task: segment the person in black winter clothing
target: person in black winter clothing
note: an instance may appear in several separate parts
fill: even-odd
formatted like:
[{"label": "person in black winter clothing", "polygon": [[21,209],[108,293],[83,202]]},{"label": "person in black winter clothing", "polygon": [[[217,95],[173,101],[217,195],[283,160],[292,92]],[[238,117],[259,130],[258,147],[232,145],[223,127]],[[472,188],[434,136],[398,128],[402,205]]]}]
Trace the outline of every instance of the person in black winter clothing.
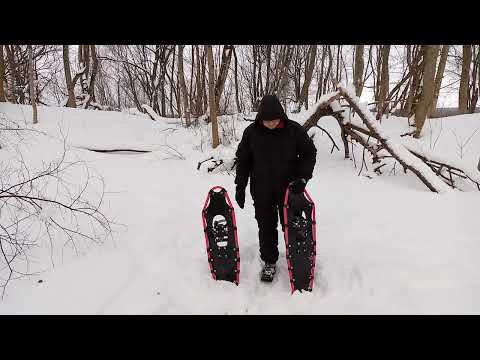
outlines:
[{"label": "person in black winter clothing", "polygon": [[265,281],[272,281],[275,273],[275,265],[278,259],[278,215],[280,215],[280,223],[284,232],[283,203],[287,187],[291,183],[291,191],[300,193],[304,191],[307,181],[311,179],[316,160],[316,148],[304,128],[296,122],[289,120],[276,95],[266,95],[261,101],[255,121],[244,130],[243,135],[236,152],[237,161],[236,176],[235,180],[236,190],[235,198],[240,208],[244,209],[245,197],[245,190],[250,177],[250,192],[254,202],[255,214],[259,230],[260,258],[265,263],[261,279]]}]

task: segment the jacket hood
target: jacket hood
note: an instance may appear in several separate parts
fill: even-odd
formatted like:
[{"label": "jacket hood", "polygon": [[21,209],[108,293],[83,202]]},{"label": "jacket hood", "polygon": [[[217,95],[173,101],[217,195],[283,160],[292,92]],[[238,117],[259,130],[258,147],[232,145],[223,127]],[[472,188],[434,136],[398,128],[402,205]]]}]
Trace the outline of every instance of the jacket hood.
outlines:
[{"label": "jacket hood", "polygon": [[257,123],[264,120],[271,120],[280,119],[283,121],[289,120],[277,96],[273,95],[265,95],[262,99],[259,106],[258,112],[255,119]]}]

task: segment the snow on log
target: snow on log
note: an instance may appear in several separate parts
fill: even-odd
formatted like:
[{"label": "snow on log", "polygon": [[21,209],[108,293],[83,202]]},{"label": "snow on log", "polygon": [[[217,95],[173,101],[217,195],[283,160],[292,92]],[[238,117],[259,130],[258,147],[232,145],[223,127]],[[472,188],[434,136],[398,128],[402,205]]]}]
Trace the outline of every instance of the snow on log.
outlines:
[{"label": "snow on log", "polygon": [[320,117],[332,114],[333,112],[332,108],[329,105],[340,97],[340,91],[336,91],[331,93],[326,94],[319,98],[315,105],[311,106],[311,110],[305,112],[303,115],[307,120],[303,123],[303,127],[308,131],[311,127],[315,126],[317,122]]},{"label": "snow on log", "polygon": [[402,143],[401,140],[397,141],[386,134],[377,123],[376,119],[372,115],[370,111],[360,102],[353,91],[340,84],[338,87],[339,92],[356,112],[357,112],[367,128],[380,142],[383,148],[405,168],[413,172],[432,192],[443,193],[450,191],[449,186],[423,161],[410,152]]},{"label": "snow on log", "polygon": [[150,106],[146,104],[142,104],[142,107],[152,120],[162,122],[168,124],[180,124],[182,120],[178,119],[169,119],[159,116]]}]

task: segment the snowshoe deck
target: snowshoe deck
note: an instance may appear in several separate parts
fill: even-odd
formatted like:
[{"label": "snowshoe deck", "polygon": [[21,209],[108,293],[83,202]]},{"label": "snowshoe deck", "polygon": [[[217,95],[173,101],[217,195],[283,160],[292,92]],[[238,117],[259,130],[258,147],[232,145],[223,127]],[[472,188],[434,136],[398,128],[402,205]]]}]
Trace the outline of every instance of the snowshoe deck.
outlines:
[{"label": "snowshoe deck", "polygon": [[233,282],[237,285],[239,284],[240,266],[240,261],[238,241],[234,209],[227,192],[223,187],[217,186],[209,190],[202,212],[202,217],[209,265],[213,279]]}]

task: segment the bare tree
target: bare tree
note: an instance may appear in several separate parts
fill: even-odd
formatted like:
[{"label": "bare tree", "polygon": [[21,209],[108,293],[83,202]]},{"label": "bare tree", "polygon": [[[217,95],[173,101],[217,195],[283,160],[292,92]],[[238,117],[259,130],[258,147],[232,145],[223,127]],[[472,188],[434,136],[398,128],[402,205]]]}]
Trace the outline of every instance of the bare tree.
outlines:
[{"label": "bare tree", "polygon": [[221,63],[217,79],[215,83],[215,101],[217,112],[219,112],[219,106],[221,98],[224,88],[226,79],[227,79],[228,70],[230,66],[233,48],[233,45],[226,45],[223,47]]},{"label": "bare tree", "polygon": [[209,114],[210,120],[212,124],[212,147],[215,148],[219,145],[219,138],[217,116],[216,110],[215,91],[215,79],[214,74],[213,53],[211,45],[206,45],[205,49],[207,56],[208,68],[209,106]]},{"label": "bare tree", "polygon": [[5,102],[6,100],[4,87],[5,77],[5,67],[4,60],[3,45],[0,45],[0,102]]},{"label": "bare tree", "polygon": [[[237,112],[241,113],[242,109],[241,104],[239,98],[239,93],[238,74],[238,61],[236,53],[234,46],[232,51],[234,56],[234,71],[235,91],[235,97],[237,109]],[[269,73],[269,66],[267,69],[267,79],[268,79]],[[268,81],[267,80],[267,85],[268,83]]]},{"label": "bare tree", "polygon": [[404,104],[404,110],[405,114],[409,117],[413,114],[415,109],[414,105],[419,93],[420,87],[420,83],[422,79],[424,66],[423,67],[424,56],[423,52],[425,47],[416,45],[414,46],[407,46],[407,62],[410,69],[411,79],[409,83],[408,89],[408,94]]},{"label": "bare tree", "polygon": [[436,63],[438,55],[438,45],[424,45],[424,55],[423,84],[419,102],[416,107],[415,114],[415,121],[416,127],[415,138],[419,137],[425,121],[430,104],[434,95],[435,83],[435,77]]},{"label": "bare tree", "polygon": [[288,70],[292,58],[293,50],[293,46],[287,45],[281,60],[280,73],[278,85],[276,91],[280,100],[285,104],[286,98],[286,93],[288,81]]},{"label": "bare tree", "polygon": [[178,74],[179,82],[181,90],[183,97],[183,113],[185,114],[186,120],[186,126],[189,127],[190,125],[190,108],[189,104],[187,91],[184,74],[183,63],[183,52],[184,46],[179,44],[178,49]]},{"label": "bare tree", "polygon": [[461,74],[459,90],[459,111],[462,113],[467,113],[469,108],[468,103],[469,96],[468,95],[470,75],[470,67],[472,59],[472,45],[463,45],[462,67]]},{"label": "bare tree", "polygon": [[448,45],[443,45],[441,51],[440,58],[435,79],[435,84],[433,96],[431,104],[428,111],[428,116],[431,116],[436,109],[440,90],[443,78],[450,46]]},{"label": "bare tree", "polygon": [[68,93],[68,96],[67,107],[70,107],[75,108],[76,106],[75,102],[74,85],[72,79],[70,67],[69,50],[69,46],[67,45],[63,45],[63,56],[65,75],[67,89]]},{"label": "bare tree", "polygon": [[469,86],[469,112],[474,114],[479,95],[479,88],[477,85],[477,78],[480,78],[480,50],[479,46],[474,45],[472,46],[473,54],[472,58],[473,62],[472,77],[471,82]]},{"label": "bare tree", "polygon": [[316,61],[317,49],[317,45],[311,45],[309,48],[309,55],[308,62],[305,68],[305,72],[304,81],[302,88],[300,92],[299,105],[298,104],[299,110],[304,103],[306,108],[308,111],[308,90],[312,81],[313,73]]},{"label": "bare tree", "polygon": [[390,45],[383,45],[380,50],[380,54],[381,54],[380,58],[379,63],[381,63],[381,67],[380,71],[381,71],[377,85],[378,85],[378,94],[377,115],[377,119],[381,119],[382,113],[389,89],[389,65]]},{"label": "bare tree", "polygon": [[34,69],[33,60],[33,52],[32,47],[33,46],[29,45],[27,46],[28,50],[28,56],[29,62],[28,60],[29,76],[29,83],[30,99],[32,107],[33,113],[33,122],[34,124],[38,123],[37,113],[36,98],[35,88],[34,81],[34,74],[33,67]]},{"label": "bare tree", "polygon": [[357,98],[358,97],[360,97],[363,89],[364,66],[364,45],[356,45],[355,47],[355,51],[354,74],[354,84]]}]

